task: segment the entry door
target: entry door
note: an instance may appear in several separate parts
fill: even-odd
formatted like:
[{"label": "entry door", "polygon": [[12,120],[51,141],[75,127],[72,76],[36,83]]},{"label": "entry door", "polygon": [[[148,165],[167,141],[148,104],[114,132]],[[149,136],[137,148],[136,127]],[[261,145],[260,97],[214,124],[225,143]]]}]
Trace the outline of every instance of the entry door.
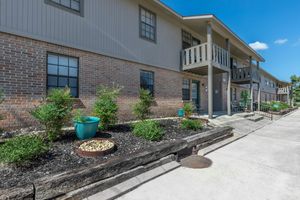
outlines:
[{"label": "entry door", "polygon": [[196,108],[196,110],[199,114],[200,110],[200,82],[198,81],[192,81],[192,100]]}]

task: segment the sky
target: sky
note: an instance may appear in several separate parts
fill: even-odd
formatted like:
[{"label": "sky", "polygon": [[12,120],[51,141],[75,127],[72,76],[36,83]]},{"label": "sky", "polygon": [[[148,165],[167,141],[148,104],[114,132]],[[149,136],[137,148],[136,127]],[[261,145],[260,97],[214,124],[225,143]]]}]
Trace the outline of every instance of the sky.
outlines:
[{"label": "sky", "polygon": [[252,47],[261,55],[266,59],[266,62],[261,64],[264,69],[274,75],[281,80],[289,81],[292,74],[300,75],[300,0],[215,0],[160,0],[165,4],[172,8],[180,14],[184,16],[192,15],[211,14],[215,15],[228,26],[231,30]]}]

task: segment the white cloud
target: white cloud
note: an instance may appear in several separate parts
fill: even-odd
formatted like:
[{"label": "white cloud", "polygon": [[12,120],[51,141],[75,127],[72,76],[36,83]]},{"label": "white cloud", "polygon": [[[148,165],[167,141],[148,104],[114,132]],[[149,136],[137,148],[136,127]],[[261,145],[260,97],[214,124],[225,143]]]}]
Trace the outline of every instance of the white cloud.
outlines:
[{"label": "white cloud", "polygon": [[255,50],[265,50],[269,48],[267,44],[262,42],[257,41],[253,43],[250,43],[249,46]]},{"label": "white cloud", "polygon": [[284,38],[286,39],[278,39],[274,41],[275,44],[282,45],[288,42],[288,39]]}]

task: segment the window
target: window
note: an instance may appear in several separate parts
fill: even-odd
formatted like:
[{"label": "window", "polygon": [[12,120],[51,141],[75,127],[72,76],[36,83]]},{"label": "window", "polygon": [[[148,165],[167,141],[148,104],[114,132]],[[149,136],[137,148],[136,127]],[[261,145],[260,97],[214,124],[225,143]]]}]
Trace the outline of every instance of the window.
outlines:
[{"label": "window", "polygon": [[55,88],[65,88],[66,86],[70,88],[71,90],[71,95],[74,97],[78,97],[78,65],[79,61],[78,58],[49,53],[48,55],[47,64],[47,89],[48,91]]},{"label": "window", "polygon": [[140,36],[141,38],[149,40],[155,42],[156,40],[156,15],[152,12],[142,7],[140,7]]},{"label": "window", "polygon": [[183,79],[182,86],[182,100],[190,100],[190,80],[188,79]]},{"label": "window", "polygon": [[142,89],[149,90],[153,97],[154,93],[154,73],[149,71],[145,71],[143,69],[140,73],[140,86]]},{"label": "window", "polygon": [[83,0],[45,0],[45,2],[49,4],[57,7],[62,8],[77,14],[81,14],[82,16],[83,8]]},{"label": "window", "polygon": [[184,30],[182,30],[182,48],[185,49],[190,48],[192,45],[192,37],[191,33],[188,32]]},{"label": "window", "polygon": [[232,88],[232,100],[236,101],[237,99],[237,89],[236,88]]}]

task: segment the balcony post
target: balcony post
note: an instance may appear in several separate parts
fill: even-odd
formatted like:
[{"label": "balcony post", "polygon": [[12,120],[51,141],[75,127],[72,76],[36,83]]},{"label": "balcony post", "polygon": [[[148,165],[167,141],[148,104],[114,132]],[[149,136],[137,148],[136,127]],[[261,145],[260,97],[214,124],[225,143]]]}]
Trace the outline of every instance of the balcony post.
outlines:
[{"label": "balcony post", "polygon": [[260,111],[261,99],[261,83],[258,83],[258,111]]},{"label": "balcony post", "polygon": [[253,83],[252,79],[253,75],[252,66],[252,58],[253,57],[249,56],[249,64],[251,77],[250,88],[250,109],[252,113],[253,111],[253,98],[254,94],[253,89]]},{"label": "balcony post", "polygon": [[227,112],[230,117],[231,115],[231,70],[229,64],[230,66],[229,62],[230,64],[230,40],[228,39],[226,39],[226,50],[228,51],[227,62],[227,66],[229,67],[228,76],[227,94]]},{"label": "balcony post", "polygon": [[[261,84],[260,80],[261,82],[260,77],[258,77],[259,81],[258,86],[258,97],[257,95],[258,100],[257,98],[258,104],[258,111],[260,111],[261,99]],[[260,64],[258,60],[257,63],[257,70],[259,70],[260,66],[259,67]]]},{"label": "balcony post", "polygon": [[207,24],[207,49],[208,67],[208,115],[209,119],[212,119],[213,117],[213,73],[212,56],[212,29],[211,24],[209,21]]}]

